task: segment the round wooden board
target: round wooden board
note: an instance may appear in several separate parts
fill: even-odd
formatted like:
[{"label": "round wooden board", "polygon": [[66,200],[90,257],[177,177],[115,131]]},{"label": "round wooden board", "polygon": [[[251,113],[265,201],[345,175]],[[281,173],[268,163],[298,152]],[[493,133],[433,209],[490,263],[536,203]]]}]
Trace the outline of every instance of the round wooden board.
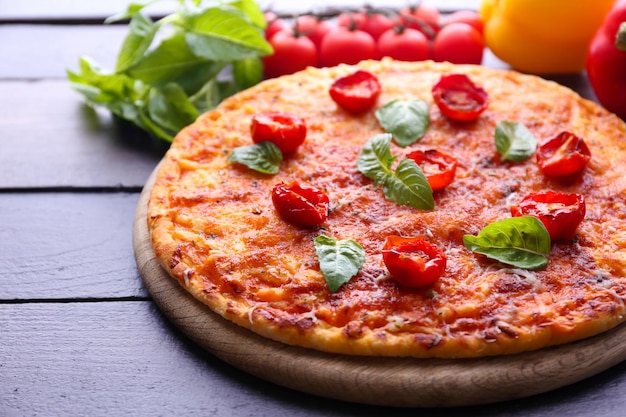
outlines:
[{"label": "round wooden board", "polygon": [[626,359],[626,324],[601,335],[566,345],[515,355],[465,360],[359,357],[331,354],[287,345],[267,339],[227,321],[191,296],[161,267],[152,250],[147,224],[147,203],[156,173],[155,169],[140,196],[134,220],[133,243],[137,265],[146,286],[158,307],[176,327],[210,353],[246,372],[285,387],[320,396],[358,403],[402,407],[446,407],[484,404],[524,397],[558,388],[594,375]]}]

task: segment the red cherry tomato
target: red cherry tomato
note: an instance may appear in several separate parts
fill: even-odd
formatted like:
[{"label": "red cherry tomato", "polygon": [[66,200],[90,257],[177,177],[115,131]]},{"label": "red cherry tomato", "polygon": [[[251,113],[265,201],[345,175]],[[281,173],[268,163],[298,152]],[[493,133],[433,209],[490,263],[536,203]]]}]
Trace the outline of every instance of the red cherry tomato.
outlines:
[{"label": "red cherry tomato", "polygon": [[296,31],[312,40],[318,50],[321,47],[321,43],[324,37],[334,27],[326,20],[322,20],[311,15],[301,15],[296,20],[297,26]]},{"label": "red cherry tomato", "polygon": [[400,20],[403,25],[420,31],[425,34],[429,40],[433,39],[440,29],[441,14],[436,7],[425,4],[420,4],[416,7],[409,7],[405,8],[400,11]]},{"label": "red cherry tomato", "polygon": [[286,22],[279,18],[278,18],[276,14],[272,12],[266,12],[264,15],[267,25],[265,31],[265,37],[268,41],[279,31],[288,29],[288,26]]},{"label": "red cherry tomato", "polygon": [[446,61],[456,64],[473,64],[477,65],[481,64],[485,47],[484,43],[484,39],[480,32],[473,27],[465,23],[452,23],[444,26],[437,34],[432,45],[432,54],[433,60],[441,62]]},{"label": "red cherry tomato", "polygon": [[445,19],[445,23],[446,25],[454,23],[465,23],[475,28],[478,32],[482,34],[484,30],[484,23],[482,19],[478,13],[474,11],[468,10],[459,10],[448,15]]},{"label": "red cherry tomato", "polygon": [[280,215],[286,220],[291,223],[299,226],[310,227],[319,225],[325,222],[328,214],[329,206],[329,199],[326,194],[316,188],[307,186],[302,186],[295,181],[288,184],[282,182],[274,186],[272,193],[272,201],[274,206]]},{"label": "red cherry tomato", "polygon": [[387,56],[397,60],[406,61],[420,61],[428,59],[430,50],[428,40],[424,34],[416,29],[406,28],[399,29],[393,28],[388,30],[380,36],[377,42],[378,57],[379,59]]},{"label": "red cherry tomato", "polygon": [[361,30],[369,34],[376,40],[385,32],[390,29],[394,26],[394,20],[382,14],[378,13],[365,13],[364,19],[358,24],[357,29]]},{"label": "red cherry tomato", "polygon": [[282,153],[290,153],[296,151],[299,146],[303,143],[306,137],[306,125],[303,119],[295,115],[287,113],[260,113],[253,116],[251,124],[251,135],[254,143],[266,141],[272,142],[280,149]]},{"label": "red cherry tomato", "polygon": [[341,27],[337,27],[326,34],[322,41],[320,52],[320,61],[322,66],[335,66],[342,63],[349,64],[355,64],[363,60],[371,59],[375,59],[376,55],[376,44],[373,38],[368,33],[358,30],[351,30]]},{"label": "red cherry tomato", "polygon": [[540,168],[544,175],[555,177],[561,177],[571,175],[580,172],[587,164],[591,157],[590,151],[583,139],[569,132],[565,131],[540,145],[537,150],[537,161]]},{"label": "red cherry tomato", "polygon": [[349,30],[353,30],[357,29],[361,25],[362,25],[365,19],[365,13],[361,12],[343,12],[345,13],[340,13],[337,19],[337,26],[345,28]]},{"label": "red cherry tomato", "polygon": [[445,271],[447,259],[445,253],[435,245],[425,240],[423,236],[411,237],[392,236],[387,236],[382,252],[383,260],[392,278],[396,280],[399,284],[406,287],[417,288],[432,285]]},{"label": "red cherry tomato", "polygon": [[432,88],[432,94],[435,102],[444,116],[456,121],[468,121],[475,120],[488,107],[488,95],[486,91],[480,87],[474,84],[468,76],[464,74],[444,74],[440,79]]},{"label": "red cherry tomato", "polygon": [[511,207],[511,215],[516,216],[530,215],[538,218],[544,225],[548,231],[552,241],[573,239],[578,226],[584,218],[586,211],[585,201],[583,196],[579,194],[570,194],[551,191],[544,191],[530,194],[523,198],[519,204]]},{"label": "red cherry tomato", "polygon": [[274,54],[263,57],[264,73],[266,78],[272,78],[296,72],[304,69],[309,66],[316,66],[318,58],[318,52],[313,42],[305,36],[298,34],[291,30],[282,30],[273,35],[268,41],[274,50]]},{"label": "red cherry tomato", "polygon": [[369,72],[361,70],[357,71],[349,75],[336,79],[330,87],[329,92],[332,99],[342,108],[353,113],[360,113],[371,109],[375,104],[381,92],[381,87],[377,77]]},{"label": "red cherry tomato", "polygon": [[457,164],[456,158],[437,150],[432,149],[423,151],[419,149],[408,154],[407,158],[414,160],[419,165],[427,179],[427,180],[433,191],[438,191],[448,186],[454,180]]}]

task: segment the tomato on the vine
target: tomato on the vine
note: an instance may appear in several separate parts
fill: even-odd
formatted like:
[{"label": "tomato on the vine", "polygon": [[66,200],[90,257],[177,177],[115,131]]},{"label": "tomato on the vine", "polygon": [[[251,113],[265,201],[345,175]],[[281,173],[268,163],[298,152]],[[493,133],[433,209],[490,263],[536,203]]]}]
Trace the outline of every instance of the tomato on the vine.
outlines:
[{"label": "tomato on the vine", "polygon": [[382,252],[383,260],[392,278],[398,282],[402,286],[413,288],[419,288],[431,285],[439,278],[443,275],[446,267],[447,259],[445,253],[435,245],[425,240],[423,236],[409,237],[404,237],[392,235],[387,237]]},{"label": "tomato on the vine", "polygon": [[361,30],[369,34],[376,40],[385,32],[390,29],[394,26],[394,20],[387,16],[383,14],[377,13],[365,13],[365,17],[363,19],[357,27],[357,29]]},{"label": "tomato on the vine", "polygon": [[265,37],[268,41],[279,31],[288,29],[288,26],[286,22],[278,17],[274,12],[269,12],[269,11],[263,14],[267,25],[265,31]]},{"label": "tomato on the vine", "polygon": [[320,50],[320,61],[322,66],[335,66],[342,63],[349,64],[355,64],[363,60],[371,59],[375,59],[376,55],[376,44],[372,36],[365,32],[357,29],[352,30],[342,27],[337,27],[326,34],[322,42]]},{"label": "tomato on the vine", "polygon": [[442,75],[440,79],[432,88],[432,94],[435,102],[444,116],[456,121],[468,121],[475,120],[487,108],[489,99],[487,92],[479,86],[475,85],[467,75],[453,73]]},{"label": "tomato on the vine", "polygon": [[277,146],[283,154],[294,152],[305,140],[307,131],[305,121],[298,116],[288,113],[276,113],[271,112],[267,113],[259,113],[253,116],[250,127],[251,134],[253,142],[256,143],[267,141],[271,142]]},{"label": "tomato on the vine", "polygon": [[465,23],[471,26],[475,29],[482,34],[484,30],[484,23],[481,17],[477,12],[470,10],[459,10],[448,15],[445,19],[445,24],[448,25],[454,23]]},{"label": "tomato on the vine", "polygon": [[423,151],[419,150],[413,151],[406,156],[411,159],[419,165],[427,179],[428,182],[433,191],[438,191],[443,189],[449,185],[454,180],[457,164],[457,159],[443,152],[433,149]]},{"label": "tomato on the vine", "polygon": [[511,207],[511,214],[514,216],[520,216],[529,215],[538,218],[544,225],[548,231],[552,240],[568,240],[573,238],[579,225],[585,217],[586,209],[584,195],[572,193],[572,194],[550,191],[542,191],[544,192],[532,193],[523,198],[519,204]]},{"label": "tomato on the vine", "polygon": [[321,19],[311,15],[299,15],[296,20],[297,25],[296,29],[300,34],[305,36],[312,40],[318,50],[321,46],[322,41],[325,36],[333,27],[329,21]]},{"label": "tomato on the vine", "polygon": [[423,33],[415,29],[401,27],[389,29],[380,36],[377,42],[378,58],[382,58],[387,56],[397,60],[406,61],[420,61],[428,59],[430,51],[428,40]]},{"label": "tomato on the vine", "polygon": [[591,153],[585,141],[581,138],[568,131],[563,131],[554,137],[541,144],[537,150],[537,161],[540,168],[544,175],[555,177],[562,177],[578,173],[587,165],[591,157]]},{"label": "tomato on the vine", "polygon": [[272,201],[275,208],[282,217],[289,222],[299,226],[310,227],[322,224],[326,221],[329,209],[329,198],[325,193],[314,187],[301,185],[296,181],[289,183],[282,182],[275,185],[272,191]]},{"label": "tomato on the vine", "polygon": [[485,47],[483,35],[473,27],[465,23],[452,23],[444,26],[437,34],[432,45],[432,54],[433,60],[441,62],[446,61],[456,64],[474,64],[479,65],[482,61]]},{"label": "tomato on the vine", "polygon": [[363,70],[357,70],[356,72],[339,78],[334,81],[329,90],[330,97],[342,108],[353,113],[360,113],[371,109],[377,101],[382,89],[377,77],[371,73]]},{"label": "tomato on the vine", "polygon": [[263,58],[264,70],[264,74],[266,78],[272,78],[296,72],[304,69],[309,66],[315,66],[318,61],[318,54],[317,49],[314,44],[308,37],[304,36],[293,30],[281,30],[272,36],[268,41],[274,50],[274,53]]},{"label": "tomato on the vine", "polygon": [[440,25],[441,15],[439,11],[436,7],[426,4],[420,4],[417,6],[413,6],[405,8],[400,11],[400,22],[407,27],[421,31],[429,39],[433,39],[440,29]]}]

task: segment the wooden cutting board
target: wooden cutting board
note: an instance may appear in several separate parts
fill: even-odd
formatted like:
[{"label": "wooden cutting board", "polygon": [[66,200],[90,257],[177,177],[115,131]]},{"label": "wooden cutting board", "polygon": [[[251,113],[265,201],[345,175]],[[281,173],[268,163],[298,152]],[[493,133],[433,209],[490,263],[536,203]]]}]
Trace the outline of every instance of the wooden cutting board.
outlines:
[{"label": "wooden cutting board", "polygon": [[363,357],[355,357],[326,353],[287,345],[267,339],[223,319],[187,293],[159,264],[152,249],[146,220],[148,199],[156,173],[156,169],[146,184],[140,197],[134,219],[133,242],[137,265],[146,286],[157,305],[167,318],[185,334],[207,351],[236,367],[258,377],[289,388],[324,397],[367,404],[404,407],[445,407],[484,404],[529,396],[558,388],[594,375],[626,359],[626,325],[622,325],[608,332],[592,338],[565,345],[517,355],[461,360]]}]

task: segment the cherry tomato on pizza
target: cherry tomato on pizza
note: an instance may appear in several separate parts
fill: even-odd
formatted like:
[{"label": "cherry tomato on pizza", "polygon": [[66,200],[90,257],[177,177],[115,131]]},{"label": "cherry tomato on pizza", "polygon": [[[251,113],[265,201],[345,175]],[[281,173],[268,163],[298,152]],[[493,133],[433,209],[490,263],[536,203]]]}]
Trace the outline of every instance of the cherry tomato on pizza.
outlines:
[{"label": "cherry tomato on pizza", "polygon": [[432,285],[436,280],[442,276],[445,270],[447,259],[445,253],[435,245],[425,240],[423,236],[409,237],[404,237],[392,235],[387,237],[382,252],[383,260],[392,278],[398,282],[401,286],[412,288],[419,288]]},{"label": "cherry tomato on pizza", "polygon": [[563,131],[554,137],[548,140],[539,146],[537,150],[537,162],[544,175],[554,177],[562,177],[578,173],[587,165],[591,157],[590,151],[587,145],[583,139],[568,131]]},{"label": "cherry tomato on pizza", "polygon": [[432,95],[435,102],[443,115],[450,119],[463,122],[477,119],[488,106],[489,99],[488,94],[483,88],[474,84],[470,78],[464,74],[443,74],[440,79],[432,88]]},{"label": "cherry tomato on pizza", "polygon": [[449,185],[453,180],[455,176],[457,164],[457,159],[443,152],[432,149],[427,150],[417,150],[408,154],[407,158],[414,160],[419,165],[427,179],[428,182],[433,191],[438,191],[443,189]]},{"label": "cherry tomato on pizza", "polygon": [[334,81],[329,90],[330,97],[342,108],[353,113],[360,113],[371,109],[375,104],[380,94],[382,89],[377,77],[368,71],[358,70],[356,72],[339,78]]},{"label": "cherry tomato on pizza", "polygon": [[511,214],[514,216],[520,216],[529,215],[538,218],[544,225],[548,231],[552,241],[563,240],[568,240],[573,238],[579,225],[585,217],[586,209],[584,196],[580,194],[549,191],[532,193],[523,198],[519,204],[511,206]]},{"label": "cherry tomato on pizza", "polygon": [[307,227],[317,226],[325,222],[329,211],[329,198],[325,193],[314,187],[301,185],[296,181],[289,183],[282,182],[274,186],[272,192],[272,201],[275,208],[282,218],[295,225]]},{"label": "cherry tomato on pizza", "polygon": [[305,120],[295,114],[276,112],[270,112],[266,113],[259,113],[253,116],[250,127],[252,139],[254,143],[269,141],[276,145],[281,151],[284,154],[295,152],[299,146],[303,143],[306,138],[307,130]]}]

